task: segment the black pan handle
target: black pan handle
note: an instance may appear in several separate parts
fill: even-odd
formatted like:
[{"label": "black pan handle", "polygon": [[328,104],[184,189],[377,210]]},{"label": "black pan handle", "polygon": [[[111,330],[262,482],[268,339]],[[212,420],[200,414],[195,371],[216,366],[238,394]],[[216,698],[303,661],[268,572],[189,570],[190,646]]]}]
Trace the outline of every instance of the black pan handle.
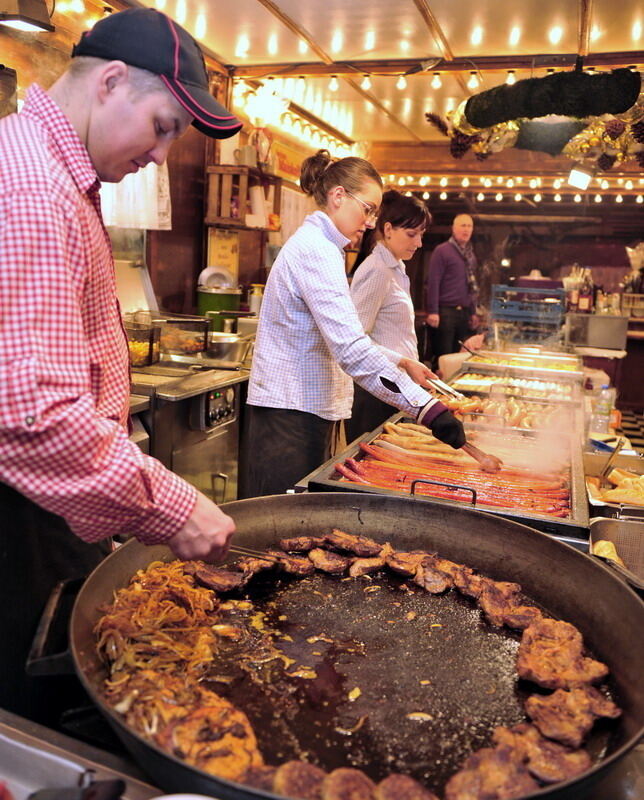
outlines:
[{"label": "black pan handle", "polygon": [[68,643],[68,626],[73,602],[85,579],[80,577],[59,582],[52,591],[39,622],[26,664],[26,672],[32,677],[75,674],[73,660]]},{"label": "black pan handle", "polygon": [[427,484],[431,484],[444,487],[454,491],[460,490],[469,491],[472,495],[472,506],[476,505],[477,494],[475,489],[471,487],[467,487],[458,485],[454,485],[441,482],[423,479],[414,479],[411,484],[411,488],[410,492],[412,496],[415,496],[415,488],[418,483]]}]

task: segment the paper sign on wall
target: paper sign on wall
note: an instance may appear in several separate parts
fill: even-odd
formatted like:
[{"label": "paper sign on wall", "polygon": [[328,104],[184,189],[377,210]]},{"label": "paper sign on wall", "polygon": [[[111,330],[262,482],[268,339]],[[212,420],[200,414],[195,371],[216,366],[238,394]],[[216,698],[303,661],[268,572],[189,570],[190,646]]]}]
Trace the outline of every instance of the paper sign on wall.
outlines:
[{"label": "paper sign on wall", "polygon": [[212,266],[223,267],[231,273],[236,282],[238,278],[239,258],[239,235],[237,231],[224,230],[216,228],[210,228],[208,233],[207,266]]}]

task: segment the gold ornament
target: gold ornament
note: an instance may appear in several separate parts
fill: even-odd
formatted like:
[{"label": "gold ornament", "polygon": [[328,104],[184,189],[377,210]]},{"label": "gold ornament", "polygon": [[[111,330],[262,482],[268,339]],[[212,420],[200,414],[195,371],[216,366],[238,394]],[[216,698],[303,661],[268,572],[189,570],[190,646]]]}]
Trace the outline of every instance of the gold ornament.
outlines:
[{"label": "gold ornament", "polygon": [[484,132],[489,129],[476,128],[468,121],[465,115],[465,107],[468,100],[463,100],[453,112],[451,121],[454,128],[456,128],[461,133],[472,136]]}]

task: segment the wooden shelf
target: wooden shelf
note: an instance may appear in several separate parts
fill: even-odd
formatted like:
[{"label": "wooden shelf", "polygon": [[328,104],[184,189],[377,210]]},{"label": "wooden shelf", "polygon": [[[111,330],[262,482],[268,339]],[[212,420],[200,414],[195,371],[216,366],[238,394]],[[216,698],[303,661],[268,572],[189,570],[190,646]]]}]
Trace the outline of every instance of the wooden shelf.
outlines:
[{"label": "wooden shelf", "polygon": [[238,228],[261,230],[244,225],[242,221],[251,210],[251,188],[260,187],[265,198],[267,189],[272,193],[272,213],[279,216],[280,210],[282,178],[252,167],[244,166],[218,165],[206,167],[208,185],[207,197],[206,224],[213,224]]},{"label": "wooden shelf", "polygon": [[216,227],[237,230],[264,232],[276,232],[280,230],[279,228],[249,226],[236,222],[232,222],[221,219],[213,220],[209,219],[205,219],[204,224],[211,227]]}]

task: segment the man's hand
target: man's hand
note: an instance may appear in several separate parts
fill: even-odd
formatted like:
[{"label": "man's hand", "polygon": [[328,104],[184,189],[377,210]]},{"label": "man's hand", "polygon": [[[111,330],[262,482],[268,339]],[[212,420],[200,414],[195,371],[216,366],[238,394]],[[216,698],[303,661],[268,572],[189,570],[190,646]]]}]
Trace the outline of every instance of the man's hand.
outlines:
[{"label": "man's hand", "polygon": [[405,371],[414,382],[426,389],[430,388],[429,380],[437,378],[437,375],[423,363],[407,358],[402,358],[398,364],[399,368]]},{"label": "man's hand", "polygon": [[222,512],[211,500],[202,493],[198,493],[196,503],[190,516],[182,528],[170,539],[166,543],[177,558],[184,560],[199,559],[210,562],[219,562],[224,559],[228,551],[230,539],[235,531],[235,524],[231,517]]},{"label": "man's hand", "polygon": [[428,314],[426,318],[426,322],[430,327],[435,328],[439,327],[440,318],[439,314]]}]

